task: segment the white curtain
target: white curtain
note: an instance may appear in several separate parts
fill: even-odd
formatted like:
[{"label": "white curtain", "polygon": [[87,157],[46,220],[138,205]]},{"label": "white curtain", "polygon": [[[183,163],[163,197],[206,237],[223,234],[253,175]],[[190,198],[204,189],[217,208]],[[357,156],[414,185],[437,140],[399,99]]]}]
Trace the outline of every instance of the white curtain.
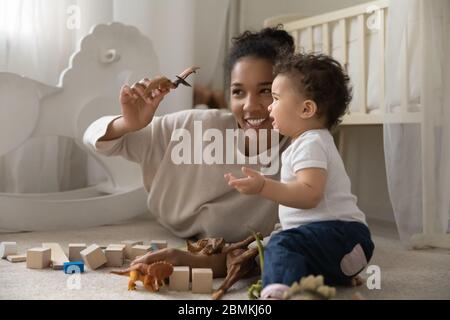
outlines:
[{"label": "white curtain", "polygon": [[[419,123],[413,124],[384,123],[384,144],[389,192],[401,240],[408,247],[412,247],[411,237],[417,234],[429,233],[440,234],[448,233],[450,197],[450,28],[450,2],[446,0],[397,0],[390,2],[390,13],[388,23],[387,64],[386,68],[387,82],[387,104],[390,112],[398,112],[398,95],[404,91],[406,87],[401,85],[406,81],[411,89],[413,81],[418,81],[421,90],[419,106],[422,112],[422,117]],[[410,75],[416,61],[420,64],[418,79],[405,78],[406,70]],[[434,221],[432,225],[424,224],[423,219],[426,214],[432,215]],[[418,106],[413,101],[408,100],[408,107],[411,111]],[[406,61],[403,54],[406,50],[408,57]]]},{"label": "white curtain", "polygon": [[[159,59],[159,70],[170,78],[194,63],[203,67],[195,78],[195,82],[207,85],[213,81],[217,64],[223,65],[219,59],[225,38],[226,19],[229,1],[190,0],[186,1],[169,0],[165,1],[153,0],[94,0],[0,0],[0,72],[12,72],[54,86],[58,84],[60,74],[68,65],[69,57],[77,48],[79,42],[91,29],[96,24],[117,21],[138,27],[142,33],[151,39]],[[49,137],[45,139],[29,141],[21,147],[0,158],[0,192],[25,193],[57,192],[79,188],[96,183],[104,178],[100,168],[79,149],[71,139],[60,137]],[[192,89],[179,88],[164,101],[158,114],[172,112],[192,107]],[[67,27],[68,20],[78,13],[72,8],[79,9],[80,24],[79,28],[71,29]]]}]

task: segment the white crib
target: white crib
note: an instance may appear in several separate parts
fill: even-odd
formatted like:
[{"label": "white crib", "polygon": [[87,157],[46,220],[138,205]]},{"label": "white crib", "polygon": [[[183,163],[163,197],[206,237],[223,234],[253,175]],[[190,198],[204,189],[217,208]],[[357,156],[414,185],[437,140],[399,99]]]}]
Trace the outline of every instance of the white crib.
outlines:
[{"label": "white crib", "polygon": [[[394,100],[396,107],[387,108],[386,101],[386,87],[385,80],[386,64],[385,53],[387,34],[387,19],[389,12],[389,0],[379,0],[311,17],[301,17],[294,15],[287,17],[274,17],[265,21],[265,26],[272,26],[282,22],[285,30],[289,32],[294,38],[297,51],[310,52],[321,52],[332,56],[346,67],[351,79],[354,90],[354,99],[341,125],[381,125],[385,123],[413,123],[422,124],[425,119],[421,111],[420,98],[422,94],[420,85],[418,81],[418,69],[413,67],[409,73],[407,67],[409,59],[418,59],[408,55],[406,40],[399,50],[402,64],[403,74],[398,95]],[[418,248],[426,246],[450,248],[450,234],[437,234],[434,230],[435,213],[433,197],[434,186],[431,180],[433,175],[429,174],[434,170],[433,145],[423,143],[435,132],[425,128],[433,126],[422,126],[421,134],[423,198],[423,233],[412,236],[411,243]],[[339,140],[339,149],[343,151],[344,141],[342,135]],[[410,61],[412,66],[419,66],[420,62]]]}]

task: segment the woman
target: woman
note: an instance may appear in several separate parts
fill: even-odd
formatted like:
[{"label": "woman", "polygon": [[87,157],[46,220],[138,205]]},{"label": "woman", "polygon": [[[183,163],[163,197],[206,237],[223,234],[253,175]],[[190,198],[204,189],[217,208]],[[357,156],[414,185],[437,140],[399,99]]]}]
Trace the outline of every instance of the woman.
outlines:
[{"label": "woman", "polygon": [[[222,237],[228,242],[238,241],[247,237],[251,229],[261,232],[264,236],[269,234],[277,220],[277,205],[261,197],[244,197],[227,185],[223,179],[225,172],[240,174],[242,164],[198,164],[174,163],[174,154],[183,158],[186,154],[178,155],[180,140],[173,141],[173,133],[178,132],[187,133],[201,144],[204,144],[203,137],[195,134],[196,126],[201,123],[203,132],[209,129],[214,129],[226,136],[226,130],[240,128],[245,131],[250,130],[272,129],[272,123],[267,108],[272,102],[271,90],[273,65],[280,51],[294,51],[293,39],[286,32],[277,28],[266,28],[257,33],[245,32],[234,40],[228,59],[228,71],[230,75],[230,105],[232,114],[226,114],[217,110],[187,110],[160,117],[154,117],[157,107],[168,91],[154,90],[149,98],[143,94],[150,81],[145,78],[131,87],[125,86],[121,89],[120,98],[123,115],[104,117],[94,122],[85,132],[84,142],[106,156],[120,155],[141,165],[144,185],[149,194],[148,199],[148,208],[160,223],[179,237]],[[193,267],[212,267],[215,278],[226,275],[225,256],[204,257],[191,255],[179,250],[168,249],[146,255],[135,262],[151,262],[157,260],[165,260],[177,265],[189,265]],[[233,145],[235,153],[244,153],[247,157],[250,151],[247,144],[243,151]],[[284,139],[279,146],[281,150],[286,144]],[[273,177],[277,178],[278,172]]]}]

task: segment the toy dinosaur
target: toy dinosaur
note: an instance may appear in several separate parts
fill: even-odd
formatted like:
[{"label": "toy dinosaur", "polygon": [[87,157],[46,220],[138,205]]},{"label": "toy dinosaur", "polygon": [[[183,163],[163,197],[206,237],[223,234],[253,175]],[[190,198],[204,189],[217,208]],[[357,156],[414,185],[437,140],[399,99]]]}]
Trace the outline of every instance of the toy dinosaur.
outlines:
[{"label": "toy dinosaur", "polygon": [[233,284],[242,278],[250,276],[257,271],[257,266],[254,259],[258,253],[257,249],[248,249],[248,245],[254,241],[256,237],[260,237],[259,234],[254,233],[253,235],[239,242],[230,244],[226,244],[223,238],[204,238],[194,242],[187,240],[186,243],[188,251],[195,254],[211,255],[218,254],[226,254],[227,275],[221,286],[211,295],[214,300],[220,299]]},{"label": "toy dinosaur", "polygon": [[[261,295],[262,287],[262,281],[260,278],[257,282],[250,286],[250,287],[247,292],[248,294],[249,299],[254,300],[254,299],[258,299]],[[259,236],[254,232],[253,233],[253,234],[255,238],[259,256],[261,274],[263,273],[264,265],[264,247]]]},{"label": "toy dinosaur", "polygon": [[336,288],[324,285],[324,280],[323,276],[315,276],[311,275],[306,277],[301,278],[299,282],[294,282],[292,286],[285,292],[283,298],[291,300],[323,300],[332,299],[336,294]]},{"label": "toy dinosaur", "polygon": [[159,89],[173,89],[177,88],[179,84],[182,84],[186,86],[191,87],[191,85],[187,82],[185,80],[190,74],[195,73],[199,68],[200,67],[193,66],[185,70],[180,74],[178,75],[176,80],[175,81],[171,81],[171,80],[165,77],[158,77],[154,79],[152,79],[147,87],[144,91],[144,95],[147,96],[151,93],[152,90]]},{"label": "toy dinosaur", "polygon": [[187,250],[192,253],[196,253],[200,254],[211,255],[217,253],[221,253],[224,246],[225,246],[225,242],[223,238],[204,238],[194,242],[187,240],[186,241]]},{"label": "toy dinosaur", "polygon": [[168,278],[172,274],[173,270],[173,265],[164,261],[160,261],[150,264],[150,265],[142,263],[135,264],[124,270],[118,271],[111,271],[111,273],[119,275],[129,275],[128,290],[136,290],[136,281],[141,281],[144,285],[147,290],[153,292],[159,291],[160,286],[164,285],[164,279]]}]

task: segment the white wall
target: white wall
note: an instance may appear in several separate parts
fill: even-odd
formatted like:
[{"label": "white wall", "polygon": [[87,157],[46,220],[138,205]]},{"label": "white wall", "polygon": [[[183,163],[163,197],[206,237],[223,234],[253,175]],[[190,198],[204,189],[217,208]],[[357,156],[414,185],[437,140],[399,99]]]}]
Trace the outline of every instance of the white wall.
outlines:
[{"label": "white wall", "polygon": [[[383,147],[382,126],[359,126],[345,127],[345,141],[346,145],[344,159],[352,184],[353,192],[358,196],[358,204],[368,217],[393,222],[394,218],[388,193],[385,169]],[[240,10],[239,31],[250,29],[257,30],[261,28],[265,19],[276,16],[298,13],[302,15],[309,16],[320,14],[368,2],[364,0],[283,0],[276,1],[266,0],[242,0],[239,2]]]}]

